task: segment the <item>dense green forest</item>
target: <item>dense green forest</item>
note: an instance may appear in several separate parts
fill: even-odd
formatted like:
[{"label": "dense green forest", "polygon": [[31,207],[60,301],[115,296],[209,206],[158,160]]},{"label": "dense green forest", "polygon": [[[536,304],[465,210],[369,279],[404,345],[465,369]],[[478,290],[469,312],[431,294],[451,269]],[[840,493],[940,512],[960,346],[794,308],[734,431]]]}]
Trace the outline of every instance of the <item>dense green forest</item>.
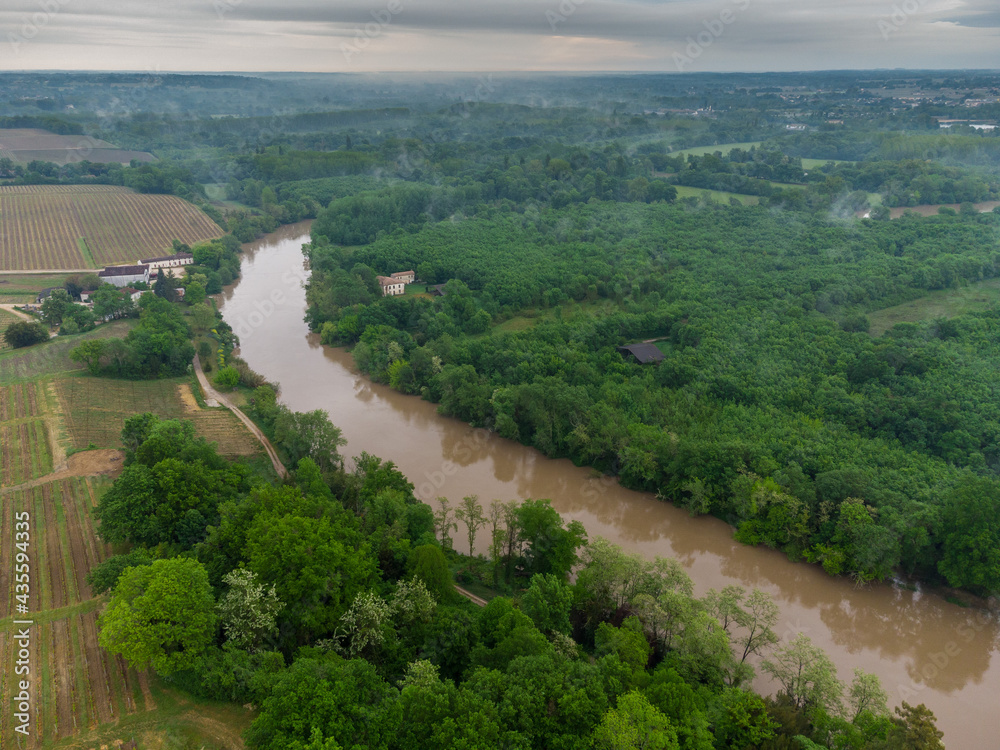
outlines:
[{"label": "dense green forest", "polygon": [[[259,713],[245,735],[248,748],[278,749],[585,748],[773,748],[826,746],[879,749],[943,747],[929,710],[904,704],[891,716],[878,678],[857,669],[849,686],[840,681],[830,660],[804,636],[777,646],[777,608],[766,594],[733,586],[695,599],[691,580],[674,559],[647,561],[587,534],[577,521],[566,525],[545,499],[481,506],[474,496],[436,513],[413,496],[413,485],[389,462],[364,454],[346,472],[338,455],[339,433],[322,412],[295,415],[275,404],[268,385],[255,393],[254,410],[282,448],[301,455],[292,481],[277,487],[243,464],[229,464],[185,422],[138,414],[127,421],[121,436],[127,448],[126,468],[97,506],[102,539],[132,550],[109,559],[90,572],[91,584],[111,597],[100,619],[100,645],[197,696],[258,705]],[[454,564],[491,567],[496,586],[519,580],[516,598],[497,597],[481,608],[458,595],[451,578]],[[470,529],[491,527],[491,558],[461,558],[450,549],[456,518]],[[754,659],[784,687],[778,699],[763,699],[748,688]]]},{"label": "dense green forest", "polygon": [[[616,473],[627,486],[653,491],[698,513],[713,513],[737,525],[739,540],[773,546],[862,580],[883,579],[896,568],[985,593],[1000,584],[993,557],[998,529],[963,528],[968,515],[985,514],[1000,500],[997,395],[992,375],[997,365],[997,313],[899,326],[881,340],[868,336],[866,311],[998,275],[998,214],[969,214],[885,221],[832,219],[814,211],[775,211],[770,207],[710,206],[600,202],[559,207],[497,201],[465,207],[466,214],[436,221],[434,193],[404,186],[334,201],[316,222],[308,255],[311,267],[309,320],[329,344],[353,344],[356,362],[374,378],[441,403],[442,411],[543,450]],[[447,285],[445,298],[381,298],[374,275],[412,267],[422,281]],[[654,367],[627,363],[614,347],[642,339],[657,339],[666,359]]]}]

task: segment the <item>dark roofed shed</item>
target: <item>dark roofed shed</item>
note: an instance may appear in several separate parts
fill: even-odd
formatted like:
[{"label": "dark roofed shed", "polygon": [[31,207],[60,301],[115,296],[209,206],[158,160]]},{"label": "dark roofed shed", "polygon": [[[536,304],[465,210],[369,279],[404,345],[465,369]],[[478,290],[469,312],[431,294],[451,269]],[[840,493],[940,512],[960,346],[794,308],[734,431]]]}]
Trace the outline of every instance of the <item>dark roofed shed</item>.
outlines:
[{"label": "dark roofed shed", "polygon": [[626,346],[618,347],[618,351],[622,353],[631,355],[635,360],[641,364],[646,364],[661,361],[665,359],[664,353],[657,347],[653,344],[647,343],[639,343]]}]

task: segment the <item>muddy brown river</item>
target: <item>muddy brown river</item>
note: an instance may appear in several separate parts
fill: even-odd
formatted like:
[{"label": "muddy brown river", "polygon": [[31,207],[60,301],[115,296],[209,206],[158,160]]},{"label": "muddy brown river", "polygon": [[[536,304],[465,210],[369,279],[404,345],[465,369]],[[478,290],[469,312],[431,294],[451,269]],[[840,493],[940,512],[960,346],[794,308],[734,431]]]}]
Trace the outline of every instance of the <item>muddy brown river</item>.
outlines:
[{"label": "muddy brown river", "polygon": [[[632,491],[565,460],[551,460],[536,451],[436,413],[435,405],[373,383],[357,372],[347,352],[322,346],[303,321],[305,305],[302,243],[308,241],[308,223],[290,226],[246,247],[241,279],[220,296],[224,316],[241,337],[241,355],[254,369],[281,386],[281,401],[294,410],[325,409],[349,442],[342,454],[352,457],[366,451],[393,461],[414,483],[418,497],[429,502],[442,495],[455,501],[474,493],[487,505],[491,499],[548,498],[564,518],[582,521],[591,537],[601,536],[647,557],[674,556],[684,564],[700,593],[733,583],[770,592],[782,609],[779,633],[786,639],[802,631],[831,656],[843,681],[849,683],[856,666],[878,674],[890,696],[890,705],[925,703],[936,715],[948,748],[956,750],[1000,749],[1000,668],[994,660],[999,642],[997,620],[977,610],[955,606],[937,595],[886,584],[858,590],[848,580],[829,578],[819,567],[789,562],[780,552],[736,544],[730,526],[713,518],[691,518],[683,511],[646,494]],[[760,678],[756,688],[767,693],[772,687]],[[456,548],[463,549],[464,532],[455,535]]]}]

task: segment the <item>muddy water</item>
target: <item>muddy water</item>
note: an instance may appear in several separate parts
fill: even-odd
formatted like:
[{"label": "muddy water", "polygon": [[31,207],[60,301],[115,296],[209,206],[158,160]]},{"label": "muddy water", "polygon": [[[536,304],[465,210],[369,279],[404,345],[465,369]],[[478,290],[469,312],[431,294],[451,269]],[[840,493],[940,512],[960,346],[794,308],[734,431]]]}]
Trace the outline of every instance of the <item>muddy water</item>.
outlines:
[{"label": "muddy water", "polygon": [[[599,535],[646,556],[675,556],[684,563],[700,593],[732,583],[765,589],[775,597],[783,613],[778,632],[787,638],[801,630],[829,654],[848,683],[856,666],[878,673],[889,693],[891,705],[925,703],[935,712],[949,749],[1000,748],[1000,667],[994,659],[999,640],[997,623],[974,611],[955,606],[934,595],[888,586],[857,590],[848,581],[831,579],[816,567],[791,563],[780,553],[735,544],[729,526],[712,518],[691,519],[687,514],[646,494],[629,491],[567,461],[550,460],[533,450],[437,415],[434,405],[368,381],[355,370],[347,352],[321,346],[305,325],[301,243],[306,240],[307,225],[294,225],[247,247],[241,280],[223,294],[223,315],[240,334],[243,357],[268,379],[281,383],[281,400],[294,410],[325,409],[347,438],[347,457],[366,451],[394,461],[415,485],[418,496],[427,502],[444,495],[454,502],[471,493],[482,499],[549,498],[564,518],[582,521],[591,536]],[[464,548],[460,529],[455,546]]]}]

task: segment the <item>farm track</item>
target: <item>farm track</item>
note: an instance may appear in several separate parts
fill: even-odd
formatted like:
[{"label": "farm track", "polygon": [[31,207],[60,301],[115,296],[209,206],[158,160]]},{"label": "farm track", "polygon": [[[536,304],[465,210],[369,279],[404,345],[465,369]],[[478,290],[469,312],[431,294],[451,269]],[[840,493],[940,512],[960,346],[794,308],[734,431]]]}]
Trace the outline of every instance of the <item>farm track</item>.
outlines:
[{"label": "farm track", "polygon": [[68,622],[64,619],[52,622],[53,637],[54,679],[56,691],[56,703],[58,734],[60,739],[69,736],[77,730],[77,716],[74,707],[76,703],[75,676],[73,672],[70,643],[71,639]]},{"label": "farm track", "polygon": [[0,563],[0,589],[3,593],[0,597],[0,619],[8,617],[11,612],[11,598],[13,594],[13,570],[12,566],[14,538],[12,534],[5,531],[13,529],[13,503],[5,502],[0,502],[0,528],[5,530],[0,539],[0,555],[3,559]]},{"label": "farm track", "polygon": [[279,458],[275,450],[268,439],[258,427],[239,409],[233,405],[221,394],[211,387],[202,369],[199,357],[196,353],[193,362],[193,366],[198,378],[199,383],[205,392],[206,401],[215,400],[223,405],[239,418],[259,441],[267,453],[278,476],[284,478],[288,476],[287,470]]}]

